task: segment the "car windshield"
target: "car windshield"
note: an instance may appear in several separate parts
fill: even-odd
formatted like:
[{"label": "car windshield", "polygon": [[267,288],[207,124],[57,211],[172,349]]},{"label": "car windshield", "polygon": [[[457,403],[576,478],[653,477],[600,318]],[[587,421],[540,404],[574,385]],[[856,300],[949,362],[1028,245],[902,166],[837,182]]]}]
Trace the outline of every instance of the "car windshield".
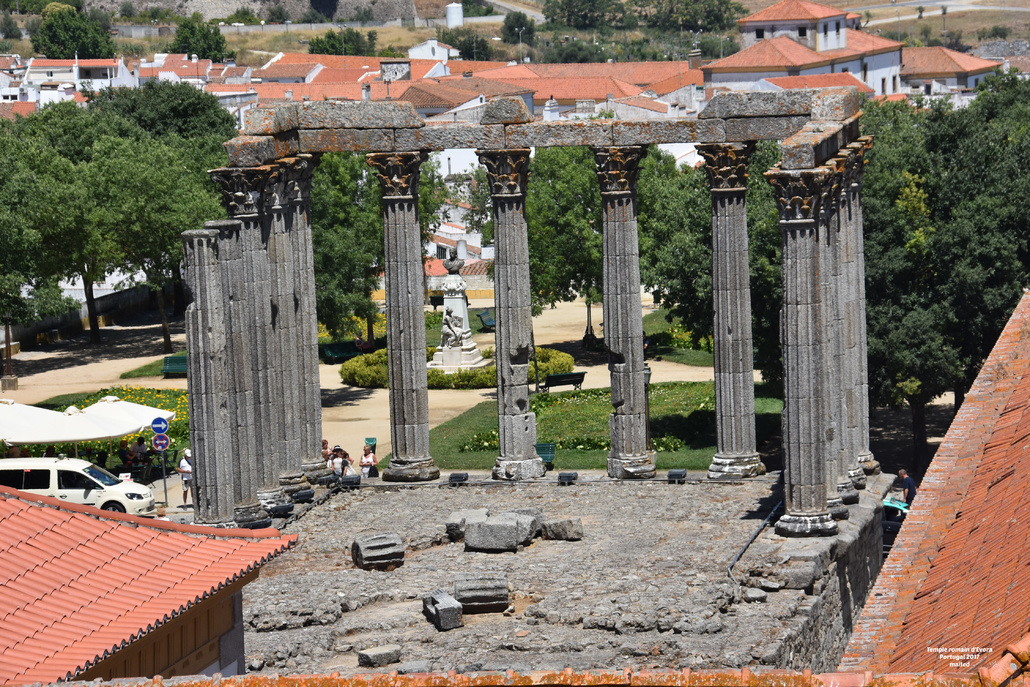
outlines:
[{"label": "car windshield", "polygon": [[120,480],[106,470],[97,466],[91,466],[84,468],[83,472],[99,482],[105,486],[113,486],[119,484]]}]

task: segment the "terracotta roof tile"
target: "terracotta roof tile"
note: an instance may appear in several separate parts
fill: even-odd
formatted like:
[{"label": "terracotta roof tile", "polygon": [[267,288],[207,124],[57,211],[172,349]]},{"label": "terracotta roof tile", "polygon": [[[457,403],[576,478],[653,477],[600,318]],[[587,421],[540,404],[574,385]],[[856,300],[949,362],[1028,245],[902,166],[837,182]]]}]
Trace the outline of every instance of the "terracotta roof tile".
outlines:
[{"label": "terracotta roof tile", "polygon": [[[267,68],[275,64],[304,64],[315,62],[328,68],[341,69],[364,69],[368,71],[380,71],[381,61],[397,61],[393,58],[385,58],[369,56],[356,56],[314,55],[307,53],[281,53],[261,67]],[[422,78],[440,62],[435,60],[417,59],[406,60],[411,64],[411,80],[417,80]]]},{"label": "terracotta roof tile", "polygon": [[576,100],[584,99],[602,101],[610,94],[617,98],[627,97],[639,95],[644,89],[634,84],[609,77],[589,76],[585,77],[564,77],[506,78],[502,81],[522,89],[534,92],[534,103],[541,104],[552,98],[563,104],[574,104]]},{"label": "terracotta roof tile", "polygon": [[85,506],[69,506],[51,498],[34,496],[26,500],[21,493],[0,486],[0,525],[6,534],[0,542],[0,642],[5,648],[0,658],[0,684],[53,681],[74,676],[99,659],[192,606],[294,544],[297,536],[280,536],[276,530],[222,530],[193,525],[183,525],[106,512]]},{"label": "terracotta roof tile", "polygon": [[777,37],[763,40],[732,55],[704,66],[703,71],[729,71],[771,67],[787,68],[807,66],[829,62],[830,58],[806,47],[786,36]]},{"label": "terracotta roof tile", "polygon": [[317,61],[313,61],[304,63],[291,63],[285,64],[275,63],[265,68],[253,70],[251,74],[253,78],[269,79],[286,78],[305,78],[314,70],[319,67]]},{"label": "terracotta roof tile", "polygon": [[[499,80],[543,78],[548,79],[610,78],[636,85],[641,86],[672,78],[682,73],[691,71],[689,63],[681,61],[662,61],[656,62],[585,63],[567,64],[529,64],[504,66],[485,72],[482,76]],[[452,74],[460,73],[456,63],[450,63]]]},{"label": "terracotta roof tile", "polygon": [[833,7],[803,0],[782,0],[766,8],[737,21],[741,24],[804,20],[812,21],[835,17],[844,17],[847,13],[846,11]]},{"label": "terracotta roof tile", "polygon": [[1007,645],[1025,636],[1030,615],[1030,570],[1027,565],[1030,546],[1030,481],[1023,478],[1030,468],[1030,316],[1030,295],[1024,295],[983,367],[936,454],[883,571],[900,570],[904,575],[880,574],[841,666],[883,672],[949,671],[948,663],[926,647],[980,647],[992,649],[961,670],[968,673],[995,663]]},{"label": "terracotta roof tile", "polygon": [[646,84],[646,89],[655,92],[658,96],[662,96],[689,85],[699,86],[703,86],[704,82],[703,70],[698,69],[687,69],[674,75],[663,79]]},{"label": "terracotta roof tile", "polygon": [[836,73],[832,74],[825,74],[768,78],[764,80],[783,89],[806,89],[851,86],[857,87],[861,93],[873,93],[874,91],[850,73]]},{"label": "terracotta roof tile", "polygon": [[941,47],[906,48],[902,52],[902,66],[901,75],[909,77],[944,75],[963,73],[980,73],[990,71],[1001,66],[1001,62],[982,59],[974,56]]}]

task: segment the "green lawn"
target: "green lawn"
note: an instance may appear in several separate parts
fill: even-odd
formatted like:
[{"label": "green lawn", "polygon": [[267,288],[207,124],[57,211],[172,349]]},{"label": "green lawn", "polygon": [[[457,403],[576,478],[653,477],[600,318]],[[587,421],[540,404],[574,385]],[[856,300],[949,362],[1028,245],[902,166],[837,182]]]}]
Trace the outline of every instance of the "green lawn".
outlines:
[{"label": "green lawn", "polygon": [[[706,470],[716,450],[716,438],[713,384],[709,383],[666,383],[653,385],[650,393],[652,440],[658,449],[657,464],[658,469],[683,468],[691,470]],[[605,469],[607,465],[610,403],[607,389],[533,395],[530,405],[537,414],[538,441],[558,443],[555,462],[556,469]],[[437,466],[444,470],[473,469],[483,470],[492,468],[496,460],[497,407],[495,401],[486,401],[430,431],[431,452]],[[762,384],[756,387],[757,432],[760,443],[779,429],[782,400],[772,396]],[[488,444],[483,450],[461,451],[461,447]]]},{"label": "green lawn", "polygon": [[647,350],[647,357],[653,359],[664,360],[692,366],[713,367],[714,359],[712,352],[687,348],[687,335],[675,321],[671,323],[666,320],[667,309],[659,309],[645,315],[643,319],[644,332],[651,340]]},{"label": "green lawn", "polygon": [[[145,377],[149,377],[162,376],[163,358],[121,374],[119,378],[126,379]],[[185,356],[187,351],[182,351],[172,354],[175,356]]]}]

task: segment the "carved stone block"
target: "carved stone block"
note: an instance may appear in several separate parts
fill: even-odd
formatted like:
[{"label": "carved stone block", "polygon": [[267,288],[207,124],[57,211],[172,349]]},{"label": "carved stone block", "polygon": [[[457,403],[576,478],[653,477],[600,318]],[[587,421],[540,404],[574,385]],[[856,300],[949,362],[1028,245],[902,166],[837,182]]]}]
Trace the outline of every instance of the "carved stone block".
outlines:
[{"label": "carved stone block", "polygon": [[816,121],[844,121],[858,114],[861,108],[861,99],[857,87],[844,87],[818,90],[813,93],[811,105],[811,120]]},{"label": "carved stone block", "polygon": [[508,148],[519,148],[584,145],[591,146],[613,146],[612,122],[597,120],[576,120],[578,121],[537,123],[505,126],[505,130]]},{"label": "carved stone block", "polygon": [[439,631],[445,631],[461,627],[462,621],[463,605],[441,588],[423,597],[423,613]]},{"label": "carved stone block", "polygon": [[725,141],[725,130],[723,121],[716,119],[703,120],[693,119],[675,119],[671,120],[662,120],[616,121],[612,123],[614,145],[619,146],[685,142],[716,143]]},{"label": "carved stone block", "polygon": [[466,527],[471,523],[485,522],[488,517],[488,511],[485,507],[480,509],[455,511],[450,514],[445,522],[445,528],[449,539],[453,542],[462,541],[465,536]]},{"label": "carved stone block", "polygon": [[542,534],[544,539],[551,540],[580,541],[583,537],[583,527],[581,519],[570,519],[550,520],[544,521],[542,527]]},{"label": "carved stone block", "polygon": [[799,131],[781,142],[782,169],[799,170],[818,167],[837,153],[841,145],[843,128],[840,123],[809,123]]},{"label": "carved stone block", "polygon": [[394,130],[390,129],[314,129],[298,131],[300,151],[307,153],[340,152],[378,152],[391,151],[395,149]]},{"label": "carved stone block", "polygon": [[507,609],[510,604],[509,595],[509,584],[507,574],[501,573],[467,573],[458,575],[454,583],[454,597],[466,613],[492,613],[502,612]]},{"label": "carved stone block", "polygon": [[533,115],[525,101],[519,97],[504,97],[492,100],[485,109],[479,124],[515,124],[528,123],[534,121]]},{"label": "carved stone block", "polygon": [[395,533],[380,533],[376,534],[363,535],[356,538],[352,544],[351,549],[352,558],[356,566],[365,569],[377,569],[382,570],[401,566],[404,562],[405,549],[404,544],[399,535]]},{"label": "carved stone block", "polygon": [[726,141],[737,142],[764,140],[782,140],[801,130],[808,122],[808,118],[803,116],[787,116],[785,117],[754,117],[727,119],[725,123],[725,131]]},{"label": "carved stone block", "polygon": [[534,517],[512,513],[502,513],[488,517],[484,522],[466,523],[465,540],[465,551],[499,552],[508,551],[516,551],[519,545],[531,541],[532,537]]},{"label": "carved stone block", "polygon": [[243,135],[271,135],[288,131],[297,128],[299,104],[285,104],[272,107],[263,107],[251,108],[244,113],[244,125],[242,131]]},{"label": "carved stone block", "polygon": [[353,102],[331,101],[312,101],[301,104],[298,111],[298,129],[344,128],[363,129],[388,128],[420,128],[425,125],[411,103],[402,101],[361,101]]},{"label": "carved stone block", "polygon": [[747,117],[807,116],[811,114],[813,91],[806,89],[788,89],[774,92],[760,91],[738,92],[726,92],[717,94],[698,115],[698,119],[719,119]]}]

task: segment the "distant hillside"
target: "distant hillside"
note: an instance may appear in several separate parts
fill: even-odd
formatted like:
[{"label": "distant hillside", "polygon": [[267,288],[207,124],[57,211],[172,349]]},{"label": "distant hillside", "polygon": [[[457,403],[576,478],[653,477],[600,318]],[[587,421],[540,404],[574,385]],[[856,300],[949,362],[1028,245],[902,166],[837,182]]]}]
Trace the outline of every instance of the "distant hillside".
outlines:
[{"label": "distant hillside", "polygon": [[[341,21],[350,20],[358,9],[371,8],[374,21],[387,21],[399,19],[418,19],[414,0],[134,0],[137,11],[152,7],[165,8],[185,17],[199,11],[206,19],[227,17],[241,7],[249,8],[260,17],[265,17],[272,6],[280,3],[288,12],[295,22],[310,8],[314,8],[326,16]],[[90,0],[89,6],[117,13],[124,0]]]}]

